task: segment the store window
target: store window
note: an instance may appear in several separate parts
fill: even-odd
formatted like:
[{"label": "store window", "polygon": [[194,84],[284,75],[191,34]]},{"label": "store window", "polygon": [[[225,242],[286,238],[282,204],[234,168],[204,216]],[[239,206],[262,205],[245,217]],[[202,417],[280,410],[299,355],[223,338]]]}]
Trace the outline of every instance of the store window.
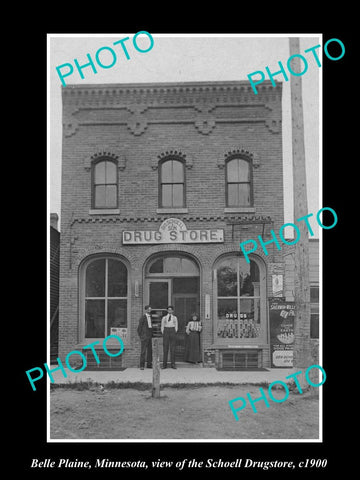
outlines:
[{"label": "store window", "polygon": [[227,207],[235,207],[252,206],[252,178],[251,165],[250,161],[240,158],[231,158],[226,163],[226,203]]},{"label": "store window", "polygon": [[162,208],[166,207],[173,208],[185,207],[185,173],[184,162],[180,160],[171,158],[161,162],[159,170],[159,206]]},{"label": "store window", "polygon": [[217,316],[216,335],[218,341],[232,339],[238,341],[264,340],[265,336],[264,317],[264,286],[260,279],[260,269],[258,263],[252,260],[248,264],[244,258],[235,256],[223,258],[217,265],[216,270],[216,312]]},{"label": "store window", "polygon": [[83,287],[84,299],[83,305],[84,313],[84,336],[86,339],[93,338],[104,338],[111,334],[111,328],[123,329],[127,329],[128,325],[128,273],[127,268],[123,262],[115,257],[102,257],[90,260],[85,266],[84,275],[84,289]]},{"label": "store window", "polygon": [[319,285],[311,285],[310,288],[310,337],[314,339],[318,339],[319,337]]},{"label": "store window", "polygon": [[118,208],[118,185],[117,164],[115,161],[107,159],[103,159],[94,163],[92,167],[92,208],[99,209]]}]

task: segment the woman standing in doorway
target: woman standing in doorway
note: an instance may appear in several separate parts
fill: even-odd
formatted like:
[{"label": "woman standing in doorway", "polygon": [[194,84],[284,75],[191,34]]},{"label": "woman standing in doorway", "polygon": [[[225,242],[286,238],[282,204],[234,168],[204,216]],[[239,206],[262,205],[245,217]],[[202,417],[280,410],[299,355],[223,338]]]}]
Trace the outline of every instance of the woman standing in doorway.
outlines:
[{"label": "woman standing in doorway", "polygon": [[184,360],[191,363],[197,363],[202,361],[201,357],[200,344],[200,334],[202,327],[200,320],[197,314],[193,313],[191,317],[186,326],[186,333],[187,335],[185,343],[185,347]]}]

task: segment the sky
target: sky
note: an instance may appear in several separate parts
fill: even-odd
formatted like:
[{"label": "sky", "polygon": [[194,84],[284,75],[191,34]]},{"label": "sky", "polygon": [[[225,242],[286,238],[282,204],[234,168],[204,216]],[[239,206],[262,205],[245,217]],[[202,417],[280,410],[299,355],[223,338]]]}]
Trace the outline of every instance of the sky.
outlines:
[{"label": "sky", "polygon": [[[304,118],[304,130],[308,203],[308,213],[316,214],[322,206],[320,202],[321,188],[321,126],[321,105],[322,73],[312,54],[303,52],[307,49],[322,43],[322,34],[260,35],[216,35],[204,34],[200,35],[160,34],[149,32],[154,40],[153,47],[148,52],[142,53],[133,48],[132,39],[136,32],[110,34],[82,35],[48,35],[48,216],[54,212],[61,216],[61,153],[62,131],[61,104],[61,81],[55,68],[66,63],[74,64],[74,58],[82,65],[88,62],[86,55],[88,52],[94,58],[97,51],[104,47],[111,47],[118,53],[115,65],[106,69],[98,68],[98,73],[94,74],[90,67],[83,70],[85,78],[82,80],[75,67],[73,74],[65,79],[69,84],[96,84],[168,82],[215,81],[225,81],[248,80],[247,75],[258,70],[265,72],[266,65],[273,72],[279,71],[279,60],[285,67],[289,56],[289,36],[300,36],[300,52],[308,61],[308,70],[301,76]],[[286,81],[279,74],[275,79],[283,81],[282,118],[284,191],[284,222],[293,222],[293,197],[291,129],[290,81]],[[121,55],[121,45],[114,46],[113,43],[126,37],[131,37],[124,44],[129,52],[130,60]],[[137,37],[139,48],[145,50],[149,47],[149,38],[142,34]],[[108,49],[103,49],[101,58],[104,64],[110,64],[112,59]],[[321,63],[322,56],[320,47],[317,51]],[[314,225],[315,237],[320,230]]]}]

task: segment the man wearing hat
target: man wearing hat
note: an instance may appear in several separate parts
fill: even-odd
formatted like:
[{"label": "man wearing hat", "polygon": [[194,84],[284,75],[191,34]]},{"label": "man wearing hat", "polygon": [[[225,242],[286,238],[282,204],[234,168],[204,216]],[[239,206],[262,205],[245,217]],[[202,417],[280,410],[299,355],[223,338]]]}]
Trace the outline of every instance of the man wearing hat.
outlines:
[{"label": "man wearing hat", "polygon": [[140,319],[137,331],[141,341],[140,364],[140,369],[143,370],[145,365],[145,355],[147,362],[147,368],[152,368],[152,331],[151,310],[152,310],[150,305],[146,305],[144,315]]},{"label": "man wearing hat", "polygon": [[163,335],[163,369],[167,369],[167,362],[169,349],[170,347],[170,358],[171,368],[176,369],[175,362],[175,354],[176,338],[176,334],[178,330],[178,322],[177,317],[173,314],[174,310],[172,305],[167,306],[167,314],[162,318],[161,325],[161,331]]}]

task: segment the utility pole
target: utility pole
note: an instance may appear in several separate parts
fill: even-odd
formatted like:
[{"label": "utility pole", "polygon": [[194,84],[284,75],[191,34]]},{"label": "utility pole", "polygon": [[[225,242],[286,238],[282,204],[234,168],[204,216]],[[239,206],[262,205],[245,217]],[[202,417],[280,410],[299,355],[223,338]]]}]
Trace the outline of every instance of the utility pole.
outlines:
[{"label": "utility pole", "polygon": [[[294,330],[294,367],[299,368],[304,372],[311,364],[310,331],[310,291],[309,268],[309,248],[308,233],[306,222],[302,221],[297,224],[300,231],[300,239],[295,245],[295,267],[294,292],[296,311]],[[292,148],[293,182],[294,221],[308,214],[305,156],[302,90],[301,76],[291,75],[290,81],[292,122]],[[290,56],[296,55],[292,60],[292,71],[301,74],[299,54],[299,37],[289,37]]]}]

